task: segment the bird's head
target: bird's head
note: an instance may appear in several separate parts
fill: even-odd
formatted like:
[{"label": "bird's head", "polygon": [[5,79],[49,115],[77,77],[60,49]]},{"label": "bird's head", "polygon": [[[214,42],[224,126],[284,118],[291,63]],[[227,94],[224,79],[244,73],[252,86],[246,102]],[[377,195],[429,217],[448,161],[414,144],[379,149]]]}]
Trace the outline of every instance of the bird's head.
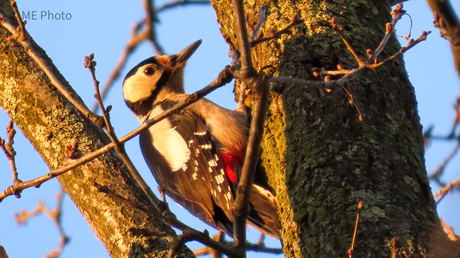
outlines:
[{"label": "bird's head", "polygon": [[138,116],[142,116],[149,112],[155,103],[163,100],[172,95],[177,94],[185,93],[183,83],[183,71],[187,61],[200,45],[203,40],[198,40],[181,51],[177,54],[168,56],[168,55],[157,56],[151,57],[141,62],[129,71],[124,80],[123,85],[123,93],[125,101],[129,108]]}]

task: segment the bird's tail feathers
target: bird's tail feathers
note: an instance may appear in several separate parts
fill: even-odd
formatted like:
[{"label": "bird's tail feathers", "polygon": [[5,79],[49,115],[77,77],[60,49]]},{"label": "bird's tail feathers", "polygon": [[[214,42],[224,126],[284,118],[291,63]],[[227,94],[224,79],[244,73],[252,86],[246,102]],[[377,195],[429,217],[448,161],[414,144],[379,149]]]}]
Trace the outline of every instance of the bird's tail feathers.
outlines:
[{"label": "bird's tail feathers", "polygon": [[281,225],[278,216],[277,209],[274,196],[271,192],[259,186],[254,184],[253,187],[251,197],[251,205],[249,214],[248,218],[248,222],[262,232],[275,238],[279,239],[279,232],[281,229]]}]

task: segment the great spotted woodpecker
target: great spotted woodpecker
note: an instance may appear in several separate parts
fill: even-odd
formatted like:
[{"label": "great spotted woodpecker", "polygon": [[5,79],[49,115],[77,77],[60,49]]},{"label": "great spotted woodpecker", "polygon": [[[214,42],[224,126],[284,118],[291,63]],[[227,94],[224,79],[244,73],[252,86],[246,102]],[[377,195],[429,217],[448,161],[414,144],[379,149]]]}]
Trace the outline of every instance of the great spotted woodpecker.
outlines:
[{"label": "great spotted woodpecker", "polygon": [[[206,223],[232,236],[233,228],[231,206],[235,197],[235,189],[244,158],[248,135],[248,127],[246,111],[240,110],[234,111],[223,108],[206,99],[202,99],[176,114],[170,116],[140,134],[140,145],[146,162],[163,191],[180,205]],[[186,62],[202,42],[199,40],[175,55],[150,57],[131,69],[125,78],[123,85],[123,94],[126,103],[141,123],[161,113],[187,97],[183,85],[183,73]],[[268,235],[278,238],[281,229],[273,194],[264,187],[254,184],[251,197],[250,213],[248,217],[249,223]]]}]

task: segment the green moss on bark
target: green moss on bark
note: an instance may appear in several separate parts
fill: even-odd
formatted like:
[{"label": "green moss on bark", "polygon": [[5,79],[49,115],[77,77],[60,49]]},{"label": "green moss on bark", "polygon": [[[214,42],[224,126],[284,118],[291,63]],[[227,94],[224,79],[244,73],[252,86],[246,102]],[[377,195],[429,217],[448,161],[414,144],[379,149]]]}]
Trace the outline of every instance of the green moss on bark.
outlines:
[{"label": "green moss on bark", "polygon": [[[346,86],[352,93],[364,116],[364,121],[360,122],[356,108],[348,103],[348,96],[340,88],[328,93],[323,89],[309,88],[296,85],[274,85],[266,121],[262,156],[270,182],[276,191],[282,223],[285,228],[282,233],[284,249],[287,257],[343,257],[350,247],[359,200],[364,202],[354,255],[358,257],[389,257],[391,252],[387,245],[394,237],[400,238],[404,250],[412,249],[413,257],[423,257],[423,250],[428,247],[427,232],[439,222],[424,167],[423,142],[413,89],[407,78],[402,60],[398,59],[393,63],[351,81]],[[262,32],[266,34],[272,29],[279,30],[288,25],[294,13],[304,19],[304,24],[294,29],[292,34],[260,44],[251,51],[256,69],[271,65],[265,70],[268,74],[313,79],[311,68],[318,67],[334,71],[339,63],[347,69],[357,67],[356,63],[338,35],[334,34],[329,22],[332,17],[336,17],[337,23],[344,26],[344,33],[360,56],[364,58],[366,49],[376,49],[385,32],[385,24],[391,20],[389,4],[384,1],[349,0],[319,1],[246,1],[249,24],[255,25],[258,21],[257,7],[264,3],[269,4],[270,14]],[[228,7],[229,1],[211,1],[216,11],[223,35],[229,44],[238,48],[233,27],[233,12]],[[388,57],[400,49],[393,37],[380,57]],[[251,97],[246,104],[251,105]]]}]

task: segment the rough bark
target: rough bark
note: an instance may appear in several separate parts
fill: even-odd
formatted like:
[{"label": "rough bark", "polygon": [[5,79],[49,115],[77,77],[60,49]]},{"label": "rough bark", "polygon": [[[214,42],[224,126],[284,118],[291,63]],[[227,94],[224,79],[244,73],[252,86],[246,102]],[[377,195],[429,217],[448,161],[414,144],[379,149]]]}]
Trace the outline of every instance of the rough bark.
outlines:
[{"label": "rough bark", "polygon": [[[70,104],[56,89],[32,59],[24,53],[24,49],[16,41],[6,41],[10,33],[0,25],[0,105],[7,113],[28,139],[45,161],[51,170],[59,167],[66,158],[65,149],[66,145],[79,141],[80,149],[84,154],[96,149],[110,142],[103,130],[87,119]],[[119,157],[114,152],[110,152],[57,178],[90,225],[94,232],[102,242],[112,257],[166,257],[170,244],[176,237],[175,232],[163,223],[129,205],[115,201],[105,194],[98,192],[95,183],[108,187],[120,195],[134,202],[139,202],[148,207],[148,202],[142,191],[128,174],[126,168]],[[0,12],[13,20],[15,19],[8,0],[0,0]],[[53,64],[44,51],[34,44],[34,48],[38,49],[41,55],[49,64]],[[194,256],[189,249],[183,247],[180,256],[185,257]],[[54,72],[58,73],[57,69],[53,65]],[[71,90],[70,84],[65,85]],[[67,82],[60,76],[61,81]]]},{"label": "rough bark", "polygon": [[[423,140],[413,88],[408,80],[402,58],[345,85],[353,94],[363,113],[364,121],[359,122],[357,110],[349,104],[347,95],[339,88],[328,94],[324,90],[292,85],[273,85],[270,107],[266,121],[262,155],[270,183],[276,191],[279,211],[283,226],[282,241],[286,257],[345,257],[351,244],[357,211],[357,202],[364,201],[353,257],[391,257],[392,253],[400,255],[404,251],[412,257],[450,257],[439,255],[440,246],[452,246],[439,226],[439,222],[425,170]],[[268,3],[270,14],[262,32],[267,36],[272,29],[279,30],[287,26],[295,13],[306,21],[290,35],[261,44],[253,49],[252,55],[256,69],[271,66],[263,71],[271,74],[312,79],[311,67],[319,67],[334,71],[339,63],[347,69],[356,67],[356,63],[338,35],[334,34],[329,22],[332,17],[336,17],[337,23],[344,26],[345,33],[361,57],[365,57],[365,50],[369,48],[376,49],[385,32],[385,24],[391,21],[389,4],[380,0],[299,1],[275,1],[247,0],[245,4],[249,24],[255,26],[258,21],[258,6]],[[212,0],[212,4],[216,12],[223,36],[231,47],[238,49],[234,28],[235,19],[229,0]],[[382,54],[382,59],[397,52],[400,46],[393,37]],[[459,251],[450,252],[451,257],[458,257]]]}]

